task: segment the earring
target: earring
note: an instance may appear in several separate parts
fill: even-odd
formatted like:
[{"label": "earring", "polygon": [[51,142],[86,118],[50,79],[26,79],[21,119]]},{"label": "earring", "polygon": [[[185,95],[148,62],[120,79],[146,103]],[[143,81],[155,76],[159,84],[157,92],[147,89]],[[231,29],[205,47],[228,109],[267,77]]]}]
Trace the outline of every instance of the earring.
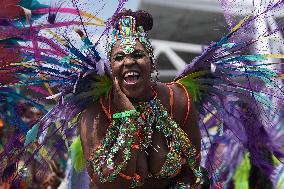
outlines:
[{"label": "earring", "polygon": [[[158,65],[154,64],[153,65],[152,71],[150,75],[151,82],[152,82],[156,83],[159,79],[158,78],[159,72],[157,68],[157,66]],[[155,76],[155,80],[154,78]]]}]

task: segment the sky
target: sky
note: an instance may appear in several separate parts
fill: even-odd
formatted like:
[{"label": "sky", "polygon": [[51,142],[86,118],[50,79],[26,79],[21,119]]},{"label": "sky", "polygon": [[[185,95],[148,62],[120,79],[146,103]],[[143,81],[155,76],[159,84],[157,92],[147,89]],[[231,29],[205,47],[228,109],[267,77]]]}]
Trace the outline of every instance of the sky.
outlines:
[{"label": "sky", "polygon": [[[106,21],[106,20],[112,16],[115,11],[117,7],[118,3],[119,0],[75,0],[80,3],[78,3],[80,11],[81,10],[83,10],[97,16],[97,17],[101,18]],[[72,1],[70,0],[38,0],[40,3],[55,6],[60,6],[62,3],[62,7],[73,7],[72,5]],[[104,27],[89,27],[87,32],[89,33],[89,37],[91,38],[91,41],[95,42],[98,38],[104,29]],[[141,0],[128,0],[125,5],[124,8],[128,9],[137,10],[139,6]],[[81,40],[78,35],[70,30],[71,32],[68,33],[68,37],[75,40],[74,44],[76,44],[81,47]],[[62,21],[68,19],[68,20],[72,19],[72,15],[66,14],[60,15],[62,14],[58,14],[57,19],[57,21]],[[40,23],[46,23],[47,15],[41,18],[41,19],[37,21]],[[102,44],[98,46],[99,50],[100,51],[104,51],[104,45],[102,42]],[[50,35],[44,32],[43,32],[44,35]]]},{"label": "sky", "polygon": [[[118,0],[92,0],[91,3],[89,3],[91,9],[96,10],[96,4],[99,8],[102,4],[102,3],[106,3],[107,4],[101,13],[103,18],[109,18],[115,10],[115,9],[118,4]],[[125,8],[135,10],[138,8],[141,1],[142,0],[127,0],[129,1],[125,4]],[[54,3],[59,4],[62,2],[71,2],[71,0],[37,0],[40,2],[44,4],[50,4],[51,2]],[[88,2],[91,0],[78,0],[81,2],[85,1]]]}]

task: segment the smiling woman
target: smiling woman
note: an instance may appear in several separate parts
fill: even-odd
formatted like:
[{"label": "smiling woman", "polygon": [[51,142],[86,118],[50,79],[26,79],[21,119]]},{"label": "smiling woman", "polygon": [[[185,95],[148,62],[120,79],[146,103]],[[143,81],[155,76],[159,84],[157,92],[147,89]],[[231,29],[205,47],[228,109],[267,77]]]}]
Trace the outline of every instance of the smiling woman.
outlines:
[{"label": "smiling woman", "polygon": [[153,21],[151,15],[143,11],[134,12],[127,10],[117,16],[112,37],[112,42],[109,47],[109,57],[112,73],[113,88],[109,92],[107,101],[102,99],[99,103],[90,104],[82,114],[80,129],[82,143],[85,157],[88,161],[88,168],[92,181],[93,188],[157,188],[189,188],[199,185],[202,180],[202,174],[199,166],[200,156],[200,132],[197,123],[197,116],[194,108],[190,104],[190,97],[181,84],[174,83],[166,84],[152,81],[151,74],[154,70],[153,51],[146,32],[151,29]]},{"label": "smiling woman", "polygon": [[121,42],[119,40],[113,48],[111,56],[111,65],[113,77],[117,78],[119,85],[124,93],[126,94],[128,98],[133,98],[144,99],[148,97],[151,92],[151,73],[153,68],[151,60],[148,53],[145,49],[143,45],[137,40],[134,49],[133,53],[125,54],[120,46]]},{"label": "smiling woman", "polygon": [[[235,175],[242,175],[236,184],[241,184],[243,178],[243,165],[247,165],[248,157],[241,161],[244,153],[249,152],[250,161],[268,175],[273,176],[274,157],[283,162],[284,154],[283,149],[283,127],[280,120],[283,101],[282,73],[271,69],[272,65],[282,65],[281,60],[284,56],[275,51],[270,54],[250,54],[249,48],[262,39],[273,38],[275,33],[283,30],[283,27],[272,28],[251,40],[246,36],[255,36],[255,23],[259,23],[260,15],[269,18],[277,10],[283,10],[284,1],[269,5],[263,13],[253,14],[245,18],[217,42],[213,42],[180,73],[172,83],[162,83],[150,77],[156,70],[152,46],[147,34],[153,27],[152,15],[144,11],[122,10],[125,0],[119,0],[119,5],[111,19],[105,22],[89,13],[79,10],[76,2],[72,1],[77,9],[55,9],[62,13],[79,15],[76,20],[70,18],[66,21],[37,24],[32,22],[20,28],[18,22],[4,23],[0,28],[4,40],[0,50],[5,51],[0,69],[5,75],[0,86],[2,99],[0,106],[0,118],[23,131],[14,137],[10,137],[0,153],[0,179],[18,184],[27,177],[28,165],[36,160],[43,164],[43,172],[57,174],[50,162],[61,162],[65,150],[70,147],[71,159],[74,169],[68,167],[66,174],[68,178],[70,170],[72,177],[70,185],[74,188],[88,189],[91,181],[91,187],[97,189],[119,188],[171,189],[200,188],[209,183],[211,188],[225,188],[236,169],[237,165],[242,165]],[[30,128],[24,127],[15,107],[20,100],[26,101],[43,110],[55,101],[56,105]],[[106,25],[102,38],[109,34],[107,53],[108,59],[103,59],[98,51],[97,44],[101,42],[92,43],[86,29],[102,24]],[[78,48],[65,32],[59,32],[74,24],[85,31],[75,29],[83,43],[82,47]],[[52,36],[47,37],[42,35],[41,30],[51,30]],[[50,9],[40,8],[31,13],[46,13]],[[208,174],[207,181],[204,172],[200,167],[200,158]],[[95,18],[95,22],[89,25],[85,22],[87,18]],[[16,59],[8,53],[16,54],[20,59]],[[275,57],[275,63],[266,62]],[[38,169],[31,172],[30,177],[34,173],[39,173]],[[24,165],[18,170],[15,165]],[[209,131],[216,131],[213,137]],[[89,172],[77,173],[86,169]],[[201,151],[201,132],[203,136]],[[23,154],[32,154],[28,158]],[[21,44],[14,42],[20,40]]]}]

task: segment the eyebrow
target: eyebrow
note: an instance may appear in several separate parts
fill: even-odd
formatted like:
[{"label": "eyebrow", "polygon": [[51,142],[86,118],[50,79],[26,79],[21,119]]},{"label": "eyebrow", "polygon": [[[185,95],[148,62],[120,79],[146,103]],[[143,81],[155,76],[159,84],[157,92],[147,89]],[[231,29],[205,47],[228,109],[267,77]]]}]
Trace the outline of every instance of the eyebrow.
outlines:
[{"label": "eyebrow", "polygon": [[[124,50],[120,49],[116,52],[114,52],[112,56],[115,56],[119,54],[126,55],[123,51]],[[137,48],[136,50],[135,48],[133,52],[137,51],[136,52],[138,51],[139,52],[149,53],[147,51],[143,49]],[[131,52],[130,54],[132,54]]]},{"label": "eyebrow", "polygon": [[121,50],[119,50],[115,52],[114,51],[113,56],[119,54],[126,54]]}]

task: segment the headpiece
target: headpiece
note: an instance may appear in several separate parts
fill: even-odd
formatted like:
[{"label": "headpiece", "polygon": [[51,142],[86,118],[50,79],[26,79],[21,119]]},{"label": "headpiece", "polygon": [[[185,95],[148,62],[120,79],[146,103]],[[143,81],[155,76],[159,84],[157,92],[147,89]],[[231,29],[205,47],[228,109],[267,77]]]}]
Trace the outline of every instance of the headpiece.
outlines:
[{"label": "headpiece", "polygon": [[113,47],[119,39],[120,40],[121,40],[120,46],[125,54],[129,54],[133,52],[135,50],[136,40],[138,39],[142,44],[145,48],[149,54],[150,57],[153,58],[153,49],[150,41],[148,37],[148,33],[144,30],[143,26],[136,26],[136,21],[135,17],[131,16],[123,16],[119,19],[118,26],[118,27],[113,30],[111,37],[111,42],[108,47],[108,57],[110,60],[110,55]]}]

